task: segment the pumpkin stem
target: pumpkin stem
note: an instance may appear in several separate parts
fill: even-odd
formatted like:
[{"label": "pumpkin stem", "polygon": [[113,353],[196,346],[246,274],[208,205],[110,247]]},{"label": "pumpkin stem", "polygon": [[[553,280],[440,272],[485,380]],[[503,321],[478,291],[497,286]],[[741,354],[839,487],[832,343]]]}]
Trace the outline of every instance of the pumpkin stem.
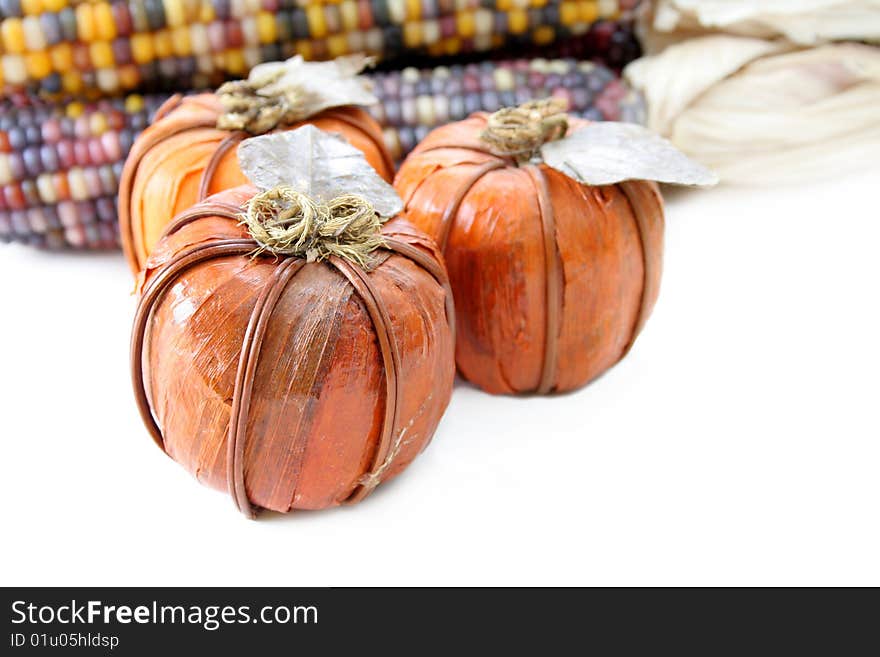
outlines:
[{"label": "pumpkin stem", "polygon": [[226,82],[217,89],[216,93],[225,111],[218,117],[217,128],[224,130],[239,130],[254,134],[264,134],[283,124],[292,123],[299,119],[302,112],[302,96],[296,88],[286,88],[283,92],[267,93],[265,89],[274,83],[283,75],[283,71],[279,70],[255,80],[250,79]]},{"label": "pumpkin stem", "polygon": [[506,107],[495,112],[488,117],[487,125],[479,137],[487,143],[492,153],[501,156],[514,156],[521,162],[530,160],[544,143],[563,137],[568,130],[568,121],[566,113],[567,103],[564,99],[553,97],[545,99],[527,102],[516,107]]},{"label": "pumpkin stem", "polygon": [[309,262],[320,261],[336,255],[361,266],[366,266],[370,254],[385,243],[380,232],[381,222],[372,205],[360,196],[344,195],[325,203],[317,202],[288,186],[280,186],[262,192],[251,198],[245,209],[242,222],[260,247],[259,252],[268,251],[277,255],[287,255],[305,258]]}]

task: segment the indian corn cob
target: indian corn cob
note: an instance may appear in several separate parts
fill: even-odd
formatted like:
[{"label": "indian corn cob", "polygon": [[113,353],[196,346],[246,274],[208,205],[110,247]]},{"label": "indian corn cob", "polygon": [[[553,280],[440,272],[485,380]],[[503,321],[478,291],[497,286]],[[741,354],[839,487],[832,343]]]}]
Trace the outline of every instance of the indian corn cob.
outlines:
[{"label": "indian corn cob", "polygon": [[[130,95],[123,99],[60,103],[21,93],[0,100],[0,240],[22,242],[49,248],[114,248],[118,246],[115,198],[121,166],[136,135],[149,124],[149,116],[168,95]],[[554,94],[568,99],[572,114],[596,120],[644,121],[644,103],[608,67],[586,61],[535,59],[501,61],[371,73],[380,103],[368,109],[384,127],[386,140],[395,158],[402,159],[429,130],[445,122],[462,119],[473,111],[491,110]]]},{"label": "indian corn cob", "polygon": [[[598,26],[630,15],[639,0],[98,0],[1,0],[0,5],[0,88],[54,94],[110,95],[136,90],[176,90],[213,87],[226,77],[244,77],[256,63],[281,60],[300,53],[307,59],[326,59],[353,52],[366,52],[389,60],[403,55],[447,56],[529,45],[543,47],[566,37],[589,38]],[[607,44],[613,61],[615,44]]]}]

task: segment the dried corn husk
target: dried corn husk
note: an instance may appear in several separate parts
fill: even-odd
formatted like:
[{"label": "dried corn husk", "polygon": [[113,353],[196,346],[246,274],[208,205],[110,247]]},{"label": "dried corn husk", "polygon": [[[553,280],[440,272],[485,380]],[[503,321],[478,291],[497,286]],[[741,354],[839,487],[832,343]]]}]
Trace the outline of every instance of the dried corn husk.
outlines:
[{"label": "dried corn husk", "polygon": [[825,42],[846,40],[865,41],[880,41],[880,0],[738,0],[734,2],[727,0],[658,0],[644,17],[644,38],[649,52],[655,52],[672,42],[712,32],[721,32],[743,36],[762,38],[783,38],[797,45],[817,45]]},{"label": "dried corn husk", "polygon": [[649,127],[670,139],[677,147],[717,172],[724,182],[777,183],[814,178],[876,165],[880,149],[880,48],[862,44],[844,43],[801,49],[785,42],[724,35],[712,35],[685,41],[631,64],[624,73],[631,83],[646,95],[649,113]]}]

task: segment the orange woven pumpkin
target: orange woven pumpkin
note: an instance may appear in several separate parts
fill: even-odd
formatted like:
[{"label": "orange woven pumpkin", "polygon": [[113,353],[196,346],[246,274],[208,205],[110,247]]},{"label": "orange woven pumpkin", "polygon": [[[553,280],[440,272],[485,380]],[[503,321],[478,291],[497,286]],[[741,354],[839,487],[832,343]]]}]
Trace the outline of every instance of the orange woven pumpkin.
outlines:
[{"label": "orange woven pumpkin", "polygon": [[[133,145],[124,167],[120,181],[118,208],[122,246],[132,271],[139,271],[164,228],[174,216],[210,195],[246,183],[246,179],[238,167],[236,152],[239,142],[261,131],[221,129],[217,127],[230,112],[228,98],[231,94],[222,95],[207,93],[186,97],[177,95],[169,99],[156,113],[153,124],[140,135]],[[380,126],[363,110],[352,105],[334,105],[302,120],[263,123],[288,131],[308,123],[328,132],[339,133],[364,154],[369,162],[384,179],[391,181],[394,169],[393,161],[385,146]],[[267,68],[297,65],[296,75],[325,76],[325,84],[369,84],[355,75],[367,60],[355,58],[342,58],[336,62],[303,63],[299,57],[287,62],[260,65],[252,73],[252,78]],[[251,89],[251,97],[268,103],[284,101],[284,89],[263,97]],[[337,80],[328,74],[328,67],[335,65],[342,70]],[[250,79],[225,86],[250,84]],[[326,107],[326,103],[315,103],[316,107]]]},{"label": "orange woven pumpkin", "polygon": [[133,379],[141,414],[159,446],[206,485],[230,491],[239,509],[250,517],[258,507],[284,512],[296,509],[317,509],[360,500],[378,484],[400,473],[427,445],[450,399],[454,377],[451,293],[439,253],[432,240],[400,218],[382,226],[383,245],[365,267],[336,256],[317,262],[267,251],[254,256],[258,243],[239,221],[242,207],[255,193],[254,187],[244,186],[215,195],[178,216],[149,256],[140,288],[140,299],[132,341]]},{"label": "orange woven pumpkin", "polygon": [[[513,393],[565,391],[582,386],[625,356],[650,313],[658,295],[663,249],[663,202],[656,183],[636,180],[603,186],[589,186],[531,157],[542,143],[585,128],[587,122],[566,118],[554,104],[535,104],[519,116],[505,115],[512,123],[488,131],[489,115],[481,113],[434,130],[406,159],[396,177],[394,185],[404,200],[407,219],[436,239],[444,253],[455,298],[458,322],[456,360],[462,376],[491,393]],[[529,143],[519,149],[518,138]]]}]

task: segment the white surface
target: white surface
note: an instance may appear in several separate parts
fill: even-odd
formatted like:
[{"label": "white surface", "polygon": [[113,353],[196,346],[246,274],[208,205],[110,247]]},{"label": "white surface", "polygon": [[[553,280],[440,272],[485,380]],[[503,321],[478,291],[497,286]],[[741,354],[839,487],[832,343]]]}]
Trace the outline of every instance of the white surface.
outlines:
[{"label": "white surface", "polygon": [[666,270],[658,307],[628,359],[582,392],[556,398],[493,398],[460,384],[432,446],[403,475],[357,507],[248,521],[237,515],[228,496],[201,487],[152,444],[133,405],[126,358],[133,303],[130,275],[120,255],[48,255],[17,246],[0,247],[2,456],[0,484],[5,504],[0,576],[3,585],[89,584],[93,585],[626,584],[880,585],[880,383],[880,257],[876,175],[846,181],[775,190],[729,189],[668,194]]}]

